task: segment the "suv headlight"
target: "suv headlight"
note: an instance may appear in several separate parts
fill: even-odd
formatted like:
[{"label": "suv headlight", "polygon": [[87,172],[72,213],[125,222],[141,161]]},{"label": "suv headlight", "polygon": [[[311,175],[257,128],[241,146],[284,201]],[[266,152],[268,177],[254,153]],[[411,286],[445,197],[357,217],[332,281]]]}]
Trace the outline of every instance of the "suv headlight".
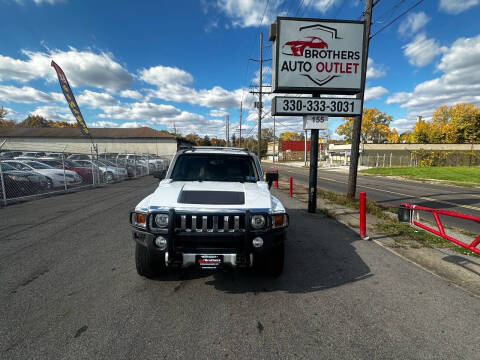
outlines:
[{"label": "suv headlight", "polygon": [[159,214],[155,215],[154,219],[156,226],[163,228],[166,228],[168,225],[169,220],[169,216],[166,214]]},{"label": "suv headlight", "polygon": [[254,229],[260,229],[264,228],[266,223],[264,215],[253,215],[251,219],[251,224]]}]

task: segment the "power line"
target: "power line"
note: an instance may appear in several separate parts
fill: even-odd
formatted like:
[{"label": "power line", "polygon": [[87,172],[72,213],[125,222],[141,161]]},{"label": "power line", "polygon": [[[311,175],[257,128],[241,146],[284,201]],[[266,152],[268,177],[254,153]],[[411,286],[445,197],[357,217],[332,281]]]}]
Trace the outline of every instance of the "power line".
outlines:
[{"label": "power line", "polygon": [[301,0],[299,5],[296,11],[294,16],[297,16],[298,13],[303,4],[304,0]]},{"label": "power line", "polygon": [[423,2],[425,0],[419,0],[419,1],[402,13],[384,26],[376,32],[371,36],[370,35],[370,39],[374,38],[376,35],[380,33],[391,25],[399,19],[405,15]]},{"label": "power line", "polygon": [[[269,4],[270,0],[267,0],[266,3],[262,16],[261,20],[256,33],[255,38],[257,38],[260,31],[261,26],[262,26],[265,15]],[[245,74],[245,79],[244,83],[247,81],[248,71],[250,60],[247,60],[247,64]],[[252,47],[250,48],[249,57],[250,59],[254,46],[255,43],[252,43]],[[243,87],[242,92],[242,103],[245,99],[244,98],[245,94],[245,90]]]}]

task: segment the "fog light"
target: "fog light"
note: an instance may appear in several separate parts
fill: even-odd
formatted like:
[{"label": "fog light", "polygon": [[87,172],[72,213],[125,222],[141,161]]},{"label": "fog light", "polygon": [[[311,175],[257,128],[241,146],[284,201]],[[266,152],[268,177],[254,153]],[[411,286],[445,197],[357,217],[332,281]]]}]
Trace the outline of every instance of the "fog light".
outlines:
[{"label": "fog light", "polygon": [[263,246],[263,239],[261,237],[257,237],[253,239],[252,243],[255,248],[259,248]]},{"label": "fog light", "polygon": [[165,250],[167,247],[167,241],[164,237],[160,236],[156,238],[155,241],[156,246],[161,250]]}]

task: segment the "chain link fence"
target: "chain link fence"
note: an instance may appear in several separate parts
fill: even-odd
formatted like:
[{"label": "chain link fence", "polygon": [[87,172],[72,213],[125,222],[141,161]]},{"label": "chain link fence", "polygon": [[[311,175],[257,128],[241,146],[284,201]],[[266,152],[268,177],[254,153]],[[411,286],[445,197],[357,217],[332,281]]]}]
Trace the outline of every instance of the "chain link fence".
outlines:
[{"label": "chain link fence", "polygon": [[6,142],[0,142],[0,201],[3,206],[19,201],[37,198],[54,194],[66,193],[111,184],[130,179],[135,179],[168,169],[172,156],[160,156],[155,154],[121,153],[98,153],[92,149],[90,153],[76,152],[74,148],[57,149],[50,147],[46,149],[9,149]]},{"label": "chain link fence", "polygon": [[[398,151],[392,152],[384,151],[360,153],[359,165],[367,167],[428,167],[432,166],[453,167],[463,167],[480,166],[480,152],[476,151],[430,151],[421,150],[417,151]],[[346,166],[350,164],[350,151],[344,151],[342,152],[330,152],[324,166]]]}]

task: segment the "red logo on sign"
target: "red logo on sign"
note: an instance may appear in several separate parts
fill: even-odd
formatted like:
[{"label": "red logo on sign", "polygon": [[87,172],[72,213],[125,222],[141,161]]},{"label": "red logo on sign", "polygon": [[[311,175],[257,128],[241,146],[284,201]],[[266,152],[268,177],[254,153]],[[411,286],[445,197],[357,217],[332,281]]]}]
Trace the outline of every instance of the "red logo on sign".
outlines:
[{"label": "red logo on sign", "polygon": [[306,48],[319,49],[328,49],[328,44],[320,38],[313,36],[309,36],[309,41],[302,40],[290,41],[286,42],[284,46],[290,46],[292,51],[292,56],[303,56],[304,51]]}]

